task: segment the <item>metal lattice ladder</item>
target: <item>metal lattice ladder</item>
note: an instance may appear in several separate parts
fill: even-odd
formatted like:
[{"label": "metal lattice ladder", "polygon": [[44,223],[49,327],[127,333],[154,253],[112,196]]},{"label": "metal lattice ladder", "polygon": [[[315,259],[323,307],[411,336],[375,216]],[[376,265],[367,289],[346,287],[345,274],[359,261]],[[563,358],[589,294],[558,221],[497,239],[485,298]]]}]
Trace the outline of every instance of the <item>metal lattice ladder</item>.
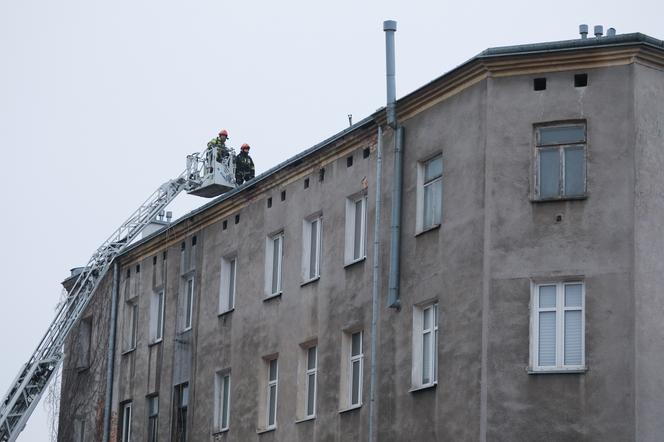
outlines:
[{"label": "metal lattice ladder", "polygon": [[[195,153],[187,157],[187,169],[176,178],[163,184],[95,251],[69,291],[65,300],[58,309],[55,318],[29,360],[22,368],[0,404],[0,442],[14,442],[25,426],[30,416],[46,389],[51,378],[62,362],[64,342],[67,336],[84,311],[92,296],[109,269],[112,262],[127,246],[133,242],[147,225],[182,191],[194,192],[206,186],[212,180],[206,170],[210,169],[219,174],[219,166],[213,163],[211,169],[207,163],[211,155]],[[217,191],[217,195],[236,186],[231,178]],[[232,168],[224,172],[231,177]]]}]

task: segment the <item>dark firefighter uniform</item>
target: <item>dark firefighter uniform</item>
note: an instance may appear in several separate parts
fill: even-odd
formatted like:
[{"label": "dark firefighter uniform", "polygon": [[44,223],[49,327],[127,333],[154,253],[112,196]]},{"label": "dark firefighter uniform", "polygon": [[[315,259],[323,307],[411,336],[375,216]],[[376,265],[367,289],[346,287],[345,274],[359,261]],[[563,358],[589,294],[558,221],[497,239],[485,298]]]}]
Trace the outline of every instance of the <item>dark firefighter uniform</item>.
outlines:
[{"label": "dark firefighter uniform", "polygon": [[236,184],[239,185],[246,181],[253,179],[255,175],[255,171],[254,164],[249,154],[249,145],[245,143],[241,146],[241,151],[235,158],[235,174]]}]

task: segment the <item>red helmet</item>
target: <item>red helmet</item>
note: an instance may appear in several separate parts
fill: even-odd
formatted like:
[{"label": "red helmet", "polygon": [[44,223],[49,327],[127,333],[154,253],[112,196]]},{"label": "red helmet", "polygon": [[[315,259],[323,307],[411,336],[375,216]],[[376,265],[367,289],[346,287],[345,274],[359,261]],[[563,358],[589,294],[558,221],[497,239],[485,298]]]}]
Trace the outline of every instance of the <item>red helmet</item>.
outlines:
[{"label": "red helmet", "polygon": [[224,136],[228,137],[228,131],[226,129],[222,129],[219,133],[219,136]]},{"label": "red helmet", "polygon": [[247,149],[248,151],[250,148],[250,147],[247,143],[243,143],[241,147],[241,150]]}]

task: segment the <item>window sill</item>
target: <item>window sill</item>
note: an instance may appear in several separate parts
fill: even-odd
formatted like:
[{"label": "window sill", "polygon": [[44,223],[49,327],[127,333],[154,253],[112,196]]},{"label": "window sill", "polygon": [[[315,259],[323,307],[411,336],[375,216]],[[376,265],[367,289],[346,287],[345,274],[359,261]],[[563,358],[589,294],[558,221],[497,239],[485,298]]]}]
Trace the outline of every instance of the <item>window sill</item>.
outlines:
[{"label": "window sill", "polygon": [[131,353],[135,351],[136,349],[136,347],[134,347],[130,349],[123,350],[121,354],[123,356]]},{"label": "window sill", "polygon": [[567,368],[550,368],[552,369],[544,368],[539,368],[535,369],[531,367],[527,367],[527,373],[531,375],[546,374],[582,374],[588,372],[588,366],[583,367]]},{"label": "window sill", "polygon": [[348,268],[354,265],[365,261],[366,260],[366,256],[365,256],[358,259],[348,262],[344,265],[344,268]]},{"label": "window sill", "polygon": [[530,200],[531,203],[543,203],[554,202],[569,201],[573,201],[586,200],[588,197],[588,195],[584,195],[580,196],[570,196],[550,198],[541,198],[543,199],[531,197]]},{"label": "window sill", "polygon": [[162,342],[163,338],[161,338],[156,340],[152,342],[150,342],[148,343],[148,347],[156,346]]},{"label": "window sill", "polygon": [[278,428],[276,426],[272,427],[263,429],[256,429],[256,433],[259,435],[270,432],[274,431]]},{"label": "window sill", "polygon": [[279,292],[275,294],[272,294],[264,298],[263,297],[263,302],[267,302],[276,299],[281,298],[283,292]]},{"label": "window sill", "polygon": [[[231,309],[218,313],[218,317],[223,317],[223,316],[231,314],[235,309],[236,308],[231,308]],[[225,431],[227,431],[226,429]]]},{"label": "window sill", "polygon": [[341,414],[355,410],[357,410],[361,408],[362,406],[362,404],[358,404],[344,409],[339,410],[338,413]]},{"label": "window sill", "polygon": [[296,424],[297,424],[314,420],[316,419],[316,418],[315,414],[314,416],[304,418],[296,420],[295,423]]},{"label": "window sill", "polygon": [[415,237],[417,237],[429,232],[440,229],[441,225],[440,223],[418,230],[415,235]]},{"label": "window sill", "polygon": [[409,391],[410,393],[414,393],[422,391],[436,388],[437,384],[437,382],[433,382],[435,383],[420,386],[416,386],[412,387]]},{"label": "window sill", "polygon": [[311,284],[318,281],[320,278],[320,276],[317,276],[313,278],[302,282],[301,285],[301,287],[303,287],[307,285]]},{"label": "window sill", "polygon": [[213,436],[221,435],[228,432],[229,430],[229,428],[227,428],[225,429],[217,430],[212,433],[212,437]]}]

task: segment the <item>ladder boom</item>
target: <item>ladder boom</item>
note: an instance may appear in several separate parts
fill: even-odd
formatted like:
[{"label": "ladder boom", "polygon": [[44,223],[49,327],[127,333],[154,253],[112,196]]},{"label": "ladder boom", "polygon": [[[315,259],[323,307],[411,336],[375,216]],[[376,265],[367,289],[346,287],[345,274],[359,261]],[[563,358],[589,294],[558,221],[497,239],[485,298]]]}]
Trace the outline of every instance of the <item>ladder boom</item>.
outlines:
[{"label": "ladder boom", "polygon": [[182,191],[195,189],[201,185],[198,174],[192,174],[189,158],[198,158],[197,153],[188,157],[188,168],[176,178],[161,185],[116,231],[111,234],[93,254],[67,294],[64,301],[58,308],[54,319],[34,352],[28,361],[22,368],[0,404],[0,442],[12,442],[16,440],[47,387],[49,381],[62,362],[64,342],[74,325],[81,316],[95,291],[108,271],[113,260],[131,244],[151,221]]}]

